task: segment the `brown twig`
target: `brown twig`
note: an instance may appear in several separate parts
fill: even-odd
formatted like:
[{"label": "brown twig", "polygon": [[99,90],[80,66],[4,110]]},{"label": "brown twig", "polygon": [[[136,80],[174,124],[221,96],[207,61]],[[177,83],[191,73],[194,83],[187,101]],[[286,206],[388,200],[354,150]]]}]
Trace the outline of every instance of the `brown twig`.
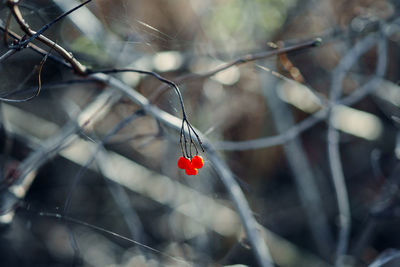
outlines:
[{"label": "brown twig", "polygon": [[[321,45],[322,41],[321,38],[314,38],[314,39],[290,46],[284,47],[278,49],[245,55],[236,59],[232,61],[221,65],[212,70],[202,73],[198,74],[194,73],[187,74],[180,77],[175,80],[175,83],[178,84],[192,80],[208,78],[220,72],[235,66],[247,63],[254,61],[271,57],[277,55],[284,54],[305,49],[311,47],[315,47]],[[158,88],[155,91],[150,97],[151,102],[156,102],[166,91],[169,87],[163,85]]]},{"label": "brown twig", "polygon": [[22,30],[29,36],[38,36],[35,38],[41,42],[49,47],[54,47],[54,50],[69,63],[70,63],[76,73],[83,76],[87,76],[87,67],[83,65],[77,60],[75,59],[73,55],[61,46],[56,43],[43,35],[39,34],[31,29],[28,23],[26,23],[18,6],[15,1],[9,0],[8,5],[14,17]]},{"label": "brown twig", "polygon": [[[9,29],[8,29],[0,23],[0,30],[1,30],[9,36],[18,41],[22,39],[22,36],[21,36]],[[28,43],[27,46],[29,48],[35,52],[43,56],[44,56],[49,53],[47,51],[32,43]],[[73,69],[73,66],[71,65],[62,58],[51,54],[47,56],[57,62],[69,68]],[[6,59],[2,59],[6,54],[10,54],[7,58],[12,55],[19,51],[15,50],[17,49],[10,49],[4,54],[0,57],[0,62]]]},{"label": "brown twig", "polygon": [[43,66],[47,60],[47,59],[54,47],[52,47],[49,51],[43,58],[40,63],[38,67],[38,87],[37,91],[35,95],[35,97],[39,95],[41,90],[41,74]]}]

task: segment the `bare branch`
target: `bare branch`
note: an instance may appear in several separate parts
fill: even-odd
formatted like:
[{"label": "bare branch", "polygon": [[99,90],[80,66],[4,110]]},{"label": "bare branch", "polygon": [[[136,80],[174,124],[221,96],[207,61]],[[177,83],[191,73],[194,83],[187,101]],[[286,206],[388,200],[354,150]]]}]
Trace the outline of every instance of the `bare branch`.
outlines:
[{"label": "bare branch", "polygon": [[[179,84],[193,80],[199,79],[203,79],[208,78],[218,73],[230,68],[234,66],[243,64],[258,60],[267,58],[281,54],[283,54],[301,50],[311,47],[315,47],[321,45],[322,41],[320,38],[314,38],[314,39],[290,46],[285,47],[277,49],[270,51],[266,51],[258,53],[252,54],[248,54],[238,58],[232,61],[221,65],[212,70],[202,73],[198,74],[194,73],[184,75],[176,79],[175,83]],[[155,91],[150,97],[151,102],[155,102],[166,91],[167,87],[165,86],[161,86],[155,90]]]},{"label": "bare branch", "polygon": [[[258,230],[257,223],[252,214],[249,206],[242,191],[234,178],[233,174],[230,170],[217,154],[216,151],[206,137],[198,132],[200,137],[203,141],[203,145],[208,157],[213,164],[218,174],[236,207],[241,219],[243,225],[246,231],[247,236],[260,266],[272,266],[272,260],[268,249]],[[181,120],[164,111],[161,110],[157,107],[150,104],[149,100],[142,95],[117,79],[102,73],[89,75],[91,76],[88,77],[96,79],[122,92],[135,103],[143,108],[147,114],[151,115],[165,125],[179,132],[181,128]]]},{"label": "bare branch", "polygon": [[[17,44],[16,45],[12,45],[10,48],[18,50],[22,49],[24,47],[42,34],[54,24],[70,14],[90,2],[91,2],[91,0],[87,0],[81,4],[62,14],[50,22],[44,25],[42,28],[25,40],[21,41]],[[28,24],[27,23],[23,23],[24,21],[18,7],[16,8],[19,10],[14,10],[12,13],[15,17],[17,13],[18,15],[17,20],[19,24],[20,24],[22,28],[28,29],[30,28]],[[11,9],[16,9],[14,8],[18,5],[13,0],[9,0],[8,3]],[[33,30],[28,32],[33,33]],[[6,24],[9,25],[9,22]]]},{"label": "bare branch", "polygon": [[[39,168],[49,160],[53,158],[67,144],[71,142],[77,137],[76,134],[84,127],[100,118],[99,114],[105,111],[121,97],[116,91],[108,90],[97,96],[93,102],[85,108],[77,118],[77,122],[73,121],[67,123],[59,133],[45,142],[22,161],[19,165],[17,171],[19,173],[18,180],[8,189],[6,194],[0,194],[0,214],[2,214],[14,207],[19,200],[24,197],[31,183],[32,175]],[[14,192],[19,192],[16,198]]]},{"label": "bare branch", "polygon": [[11,10],[14,17],[21,28],[27,35],[32,36],[37,36],[36,39],[43,43],[49,47],[53,47],[56,52],[68,62],[69,62],[77,74],[85,76],[87,73],[87,68],[74,58],[72,54],[59,45],[55,42],[40,34],[38,36],[36,31],[31,30],[29,24],[26,23],[17,4],[13,1],[8,1]]}]

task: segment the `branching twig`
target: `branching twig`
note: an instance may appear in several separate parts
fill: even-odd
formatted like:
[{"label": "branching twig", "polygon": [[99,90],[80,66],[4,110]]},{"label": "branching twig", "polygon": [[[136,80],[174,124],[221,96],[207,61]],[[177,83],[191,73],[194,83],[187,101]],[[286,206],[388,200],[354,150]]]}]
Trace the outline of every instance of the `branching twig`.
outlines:
[{"label": "branching twig", "polygon": [[[12,11],[12,15],[17,16],[17,21],[22,25],[21,27],[25,28],[27,34],[31,36],[15,45],[11,45],[10,48],[14,49],[19,50],[26,46],[29,43],[36,39],[54,24],[70,14],[88,3],[92,1],[93,0],[88,0],[66,12],[62,14],[50,22],[44,25],[41,29],[36,32],[32,31],[27,23],[23,23],[24,21],[20,12],[18,6],[16,2],[12,0],[8,0],[8,4]],[[6,24],[9,25],[9,22]]]},{"label": "branching twig", "polygon": [[[318,38],[308,41],[295,45],[271,51],[262,52],[254,54],[249,54],[233,61],[220,66],[215,69],[202,74],[190,74],[180,78],[178,82],[181,82],[193,79],[206,78],[216,74],[233,66],[269,57],[274,55],[296,51],[321,44],[321,39]],[[78,62],[80,64],[77,64],[75,58],[72,62],[69,52],[67,55],[61,51],[55,49],[66,61],[70,63],[75,72],[82,75],[101,72],[105,73],[132,72],[140,73],[153,76],[163,82],[166,86],[170,86],[174,88],[178,95],[182,110],[183,117],[182,120],[182,130],[185,126],[193,132],[202,150],[204,151],[201,141],[199,137],[187,119],[181,94],[178,87],[175,83],[164,78],[154,72],[132,69],[119,69],[96,71],[89,70]],[[189,140],[185,135],[185,131],[181,131],[182,134],[180,139],[184,144],[181,143],[182,153],[185,157],[192,157],[191,149],[193,145],[197,152],[196,144],[193,141],[191,135],[189,135]],[[28,24],[24,20],[19,10],[17,5],[13,4],[12,6],[14,16],[21,27],[27,34],[30,30],[31,31]],[[49,45],[49,42],[41,39],[42,35],[37,35],[38,40],[42,41],[44,44]],[[164,90],[168,87],[163,86],[159,88]],[[53,42],[54,47],[57,48],[56,44]],[[154,99],[155,95],[149,98]]]},{"label": "branching twig", "polygon": [[[216,170],[231,198],[234,203],[239,214],[243,225],[246,231],[247,236],[257,258],[260,266],[271,266],[270,262],[272,261],[267,247],[264,241],[260,235],[257,228],[257,224],[252,214],[244,195],[236,181],[232,173],[226,165],[220,158],[211,144],[203,135],[198,136],[203,140],[203,146],[208,156],[208,158],[214,165]],[[119,80],[102,73],[98,73],[89,76],[102,82],[120,91],[130,98],[135,103],[143,108],[147,114],[151,115],[165,125],[177,131],[181,131],[181,120],[151,104],[144,96],[133,90],[127,85],[123,83]],[[184,131],[188,134],[187,130]]]},{"label": "branching twig", "polygon": [[[0,30],[2,31],[12,38],[17,41],[22,39],[22,36],[19,35],[11,30],[6,28],[0,19]],[[35,52],[43,56],[45,56],[48,52],[43,49],[32,43],[30,43],[26,46]],[[53,55],[49,55],[49,59],[50,58],[58,63],[67,67],[73,69],[72,65],[71,65],[62,58]],[[0,59],[5,56],[6,54],[10,53],[11,55],[8,55],[5,59],[1,60],[0,61],[0,63],[6,59],[17,52],[19,51],[14,49],[9,49],[6,53],[1,56]],[[51,48],[51,47],[52,46],[48,47]]]},{"label": "branching twig", "polygon": [[[34,37],[41,42],[49,47],[53,47],[56,52],[68,62],[70,63],[76,73],[84,76],[87,75],[87,68],[74,58],[73,55],[66,50],[55,42],[42,35],[35,31],[31,30],[29,24],[26,23],[18,6],[18,3],[12,0],[8,0],[8,4],[14,17],[21,28],[27,35]],[[69,14],[71,12],[67,12],[57,18],[55,22],[59,20]],[[45,24],[43,32],[48,28]],[[13,48],[13,49],[17,49],[17,48],[21,49],[21,47]],[[90,2],[89,0],[84,3]],[[24,45],[26,46],[29,42]]]},{"label": "branching twig", "polygon": [[[193,73],[182,76],[176,79],[176,85],[185,82],[197,79],[203,79],[208,78],[218,73],[230,68],[234,66],[243,64],[262,59],[268,58],[276,55],[288,53],[305,49],[311,47],[313,47],[321,45],[322,41],[319,37],[311,40],[290,46],[268,51],[258,53],[250,54],[245,55],[239,58],[227,63],[221,65],[212,70],[203,73],[197,74]],[[150,97],[151,102],[155,101],[166,91],[167,87],[165,86],[160,86]]]},{"label": "branching twig", "polygon": [[[329,107],[325,107],[293,126],[285,132],[279,135],[243,141],[221,141],[215,143],[216,148],[220,150],[247,150],[258,149],[281,145],[297,136],[320,122],[325,120],[328,115]],[[354,92],[338,101],[337,100],[337,105],[344,105],[349,106],[354,105],[375,89],[379,85],[382,76],[373,75],[373,76],[370,80],[360,87],[354,90]]]},{"label": "branching twig", "polygon": [[[36,39],[49,47],[54,46],[54,50],[65,60],[69,63],[76,73],[83,76],[89,75],[89,77],[111,86],[117,89],[125,94],[148,113],[164,124],[182,133],[183,137],[183,142],[189,142],[189,149],[185,146],[183,150],[187,154],[191,155],[191,147],[193,143],[191,133],[195,134],[197,140],[203,139],[203,145],[208,155],[209,160],[213,162],[214,166],[231,198],[235,205],[247,234],[247,237],[253,249],[260,266],[271,266],[270,262],[272,262],[268,249],[262,238],[258,233],[257,224],[251,212],[245,197],[229,169],[221,159],[217,156],[216,152],[209,141],[201,134],[197,134],[195,128],[189,124],[184,110],[182,111],[183,119],[181,120],[165,112],[150,104],[149,100],[120,81],[110,76],[103,73],[97,73],[91,72],[62,47],[42,35],[40,31],[36,32],[32,31],[24,20],[19,10],[17,5],[11,5],[13,15],[19,24],[22,30],[28,35]],[[245,56],[233,62],[225,64],[216,69],[200,75],[194,74],[187,76],[186,80],[197,78],[204,78],[209,77],[234,65],[237,65],[278,54],[301,49],[319,44],[321,40],[314,40],[299,45],[261,53],[252,55]],[[173,87],[178,91],[176,84],[165,80],[160,75],[150,72],[144,71],[136,72],[154,76],[169,86]],[[179,92],[178,97],[181,97]],[[181,106],[183,107],[183,101]]]},{"label": "branching twig", "polygon": [[58,152],[64,148],[67,143],[72,142],[76,137],[76,135],[81,129],[99,118],[94,116],[108,109],[109,106],[119,100],[120,96],[116,91],[104,91],[102,94],[98,95],[89,106],[79,114],[77,121],[72,121],[64,126],[60,133],[49,139],[29,155],[18,165],[17,172],[19,174],[18,178],[12,186],[19,189],[20,195],[16,198],[11,196],[15,195],[10,190],[5,192],[4,194],[0,194],[0,215],[4,212],[10,210],[10,207],[14,207],[21,197],[24,197],[28,188],[22,187],[26,184],[30,174],[34,172],[49,160],[53,158]]}]

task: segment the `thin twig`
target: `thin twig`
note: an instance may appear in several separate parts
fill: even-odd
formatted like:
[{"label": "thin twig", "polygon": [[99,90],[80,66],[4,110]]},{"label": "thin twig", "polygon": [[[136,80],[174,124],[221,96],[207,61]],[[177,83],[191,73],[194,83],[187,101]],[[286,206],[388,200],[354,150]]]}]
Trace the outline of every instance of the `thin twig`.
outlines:
[{"label": "thin twig", "polygon": [[122,235],[116,233],[101,227],[93,225],[83,221],[67,216],[57,213],[43,212],[39,212],[38,215],[42,217],[47,217],[56,219],[82,226],[95,230],[102,233],[106,233],[107,234],[118,238],[129,242],[133,244],[141,247],[169,258],[177,262],[183,263],[184,264],[190,266],[190,264],[186,261],[184,259],[173,256],[170,255],[137,241]]},{"label": "thin twig", "polygon": [[[213,163],[218,174],[230,196],[238,212],[250,243],[260,266],[272,266],[272,259],[270,255],[269,250],[259,232],[256,221],[253,216],[243,193],[230,170],[217,154],[216,151],[206,137],[200,134],[200,137],[203,141],[203,145],[209,160]],[[164,111],[153,105],[151,105],[148,99],[119,80],[103,73],[99,73],[88,76],[102,82],[122,92],[135,103],[143,108],[147,114],[151,115],[165,125],[179,132],[182,128],[181,126],[182,120]]]},{"label": "thin twig", "polygon": [[178,86],[173,82],[163,77],[159,74],[155,72],[136,69],[128,68],[130,69],[117,69],[97,70],[88,70],[88,74],[102,73],[107,74],[117,73],[128,72],[132,72],[152,76],[156,78],[160,81],[169,86],[173,88],[178,96],[178,97],[182,112],[182,116],[183,120],[187,118],[187,115],[185,111],[184,101],[183,100],[182,95]]},{"label": "thin twig", "polygon": [[13,49],[7,51],[7,52],[0,56],[0,63],[4,61],[13,55],[18,51],[16,50],[11,50]]},{"label": "thin twig", "polygon": [[35,97],[39,95],[41,90],[42,85],[41,78],[41,74],[43,66],[47,60],[47,59],[51,52],[54,47],[52,48],[51,48],[49,52],[44,56],[40,63],[38,67],[38,88],[36,94],[33,96]]},{"label": "thin twig", "polygon": [[[21,87],[25,84],[32,75],[33,73],[37,71],[38,75],[38,85],[34,94],[26,98],[22,99],[12,99],[5,97],[0,97],[0,101],[6,102],[17,103],[25,102],[29,101],[38,96],[40,92],[42,87],[41,76],[42,68],[51,52],[51,49],[43,58],[37,67],[33,69],[32,73],[26,77],[24,81],[19,85],[16,91],[17,92],[19,92]],[[10,51],[14,51],[16,52],[18,50],[9,50],[10,53]],[[11,95],[13,94],[8,94]]]},{"label": "thin twig", "polygon": [[[32,35],[33,31],[29,31],[31,32],[26,34],[32,34],[30,37],[23,41],[20,41],[18,44],[10,46],[11,49],[14,49],[19,50],[26,46],[27,44],[31,42],[42,34],[54,24],[70,14],[88,3],[92,1],[93,0],[87,0],[81,4],[62,14],[50,22],[46,24],[40,29],[35,33],[33,34]],[[17,5],[14,1],[10,0],[8,2],[10,8],[13,10]],[[14,9],[13,13],[15,17],[16,13],[20,13],[20,11],[15,11]],[[28,30],[29,28],[28,24],[23,25],[26,27],[26,25]]]},{"label": "thin twig", "polygon": [[8,3],[13,15],[20,27],[27,35],[32,36],[36,36],[36,38],[38,40],[49,47],[54,47],[54,50],[69,63],[70,63],[76,73],[83,76],[87,75],[87,70],[86,66],[82,65],[79,61],[75,59],[73,55],[55,42],[49,39],[43,35],[35,35],[38,33],[32,30],[31,31],[29,24],[26,23],[18,6],[14,1],[9,0]]},{"label": "thin twig", "polygon": [[[317,46],[321,44],[321,38],[315,38],[315,39],[291,46],[269,51],[246,55],[226,64],[222,65],[211,71],[201,74],[191,74],[181,77],[178,82],[181,82],[201,78],[206,78],[216,74],[233,66],[276,55],[301,50],[313,46]],[[177,84],[164,78],[158,74],[154,72],[132,69],[115,69],[99,71],[88,70],[86,66],[83,74],[80,69],[75,69],[80,66],[72,63],[63,53],[59,53],[65,60],[69,62],[74,69],[79,74],[86,75],[90,73],[100,73],[98,72],[107,73],[130,72],[135,72],[153,76],[166,84],[158,89],[166,89],[165,85],[173,87],[178,95],[182,110],[183,122],[182,128],[186,121],[188,127],[193,129],[191,125],[187,120],[183,102],[181,94]],[[18,11],[15,17],[25,32],[30,27],[24,21],[22,15],[18,16]],[[201,140],[195,131],[193,131],[202,150],[204,151]],[[154,94],[149,98],[153,101]],[[185,136],[183,136],[184,141],[186,141]],[[181,154],[185,156],[185,152]]]},{"label": "thin twig", "polygon": [[64,203],[63,212],[64,214],[68,214],[69,209],[72,196],[72,194],[78,183],[87,169],[88,166],[95,160],[96,156],[99,151],[108,140],[128,124],[139,117],[143,115],[143,111],[141,110],[137,110],[139,111],[134,112],[131,116],[127,117],[120,122],[114,127],[110,130],[98,145],[95,151],[93,152],[91,157],[85,165],[81,167],[78,173],[73,180],[70,190],[69,189],[68,194]]},{"label": "thin twig", "polygon": [[[175,83],[179,84],[193,80],[199,79],[203,79],[208,78],[220,72],[230,68],[234,66],[243,64],[262,59],[268,58],[276,55],[288,53],[302,50],[307,48],[321,45],[322,41],[320,38],[314,38],[314,39],[290,46],[278,49],[256,53],[248,54],[238,58],[230,62],[221,65],[212,70],[202,73],[198,74],[194,73],[187,74],[175,79]],[[161,86],[155,90],[155,91],[149,98],[151,102],[155,102],[166,91],[167,87],[165,86]]]},{"label": "thin twig", "polygon": [[[18,41],[22,39],[22,36],[21,36],[9,29],[7,31],[1,20],[0,21],[0,30],[6,33],[15,40]],[[45,50],[32,43],[30,43],[26,45],[33,51],[43,56],[45,56],[48,52]],[[60,64],[72,69],[74,67],[64,60],[64,59],[54,55],[49,55],[49,58],[55,61]],[[14,49],[10,49],[5,53],[11,53],[12,50],[14,55],[18,51]],[[48,47],[51,48],[51,47],[52,46]]]}]

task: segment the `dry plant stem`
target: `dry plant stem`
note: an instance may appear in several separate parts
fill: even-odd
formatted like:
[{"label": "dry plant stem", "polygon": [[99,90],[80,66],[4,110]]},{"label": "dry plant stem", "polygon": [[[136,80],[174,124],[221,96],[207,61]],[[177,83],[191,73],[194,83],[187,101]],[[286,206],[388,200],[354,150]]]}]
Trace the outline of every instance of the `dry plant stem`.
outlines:
[{"label": "dry plant stem", "polygon": [[[315,116],[305,120],[282,135],[271,137],[263,138],[255,140],[238,142],[231,142],[227,141],[218,143],[216,148],[223,150],[241,150],[256,149],[264,147],[268,147],[282,144],[296,136],[303,131],[311,127],[322,120],[327,116],[327,109],[324,109],[314,114]],[[199,78],[206,78],[226,69],[228,66],[232,66],[236,64],[240,64],[276,55],[280,53],[285,53],[294,51],[308,47],[319,45],[321,41],[317,37],[317,39],[293,46],[257,54],[254,56],[249,55],[222,66],[204,74],[191,74],[178,78],[178,82],[182,82]],[[43,55],[47,54],[44,50],[30,43],[27,45],[33,50]],[[156,96],[160,96],[157,92],[161,90],[165,90],[169,86],[165,84],[156,89],[156,94],[154,94],[149,98],[152,102]],[[50,58],[68,67],[73,68],[74,66],[67,63],[57,57],[50,55]],[[16,39],[21,39],[21,37],[14,33],[9,31],[10,36]],[[116,70],[109,70],[110,73],[119,72]],[[0,29],[5,30],[4,26],[0,26]],[[354,102],[358,101],[357,98]],[[14,49],[9,51],[15,51]],[[183,147],[181,151],[184,151]]]},{"label": "dry plant stem", "polygon": [[[24,32],[31,36],[31,38],[25,41],[36,38],[48,46],[51,44],[55,51],[68,62],[69,62],[76,73],[84,76],[94,72],[89,70],[73,57],[71,53],[69,53],[63,48],[41,34],[53,24],[59,20],[90,1],[90,0],[65,13],[50,23],[45,25],[42,29],[35,33],[24,20],[17,4],[13,1],[9,0],[8,3],[16,20]],[[181,79],[184,80],[188,80],[198,78],[205,78],[227,69],[233,66],[260,59],[283,53],[286,53],[303,49],[321,44],[321,38],[317,38],[310,41],[276,50],[246,55],[232,62],[223,65],[213,70],[203,74],[191,74]],[[182,110],[183,121],[186,126],[192,130],[202,150],[204,151],[201,141],[189,122],[185,113],[183,101],[178,86],[174,83],[162,77],[158,73],[132,69],[121,69],[119,70],[114,70],[100,71],[104,73],[129,72],[135,72],[154,76],[165,84],[174,88],[178,95]],[[192,156],[191,149],[193,144],[197,155],[197,148],[195,143],[191,140],[189,141],[189,155],[187,152],[185,157]],[[188,151],[187,147],[186,136],[182,135],[185,142],[185,149],[182,149],[183,154]],[[191,135],[188,136],[191,139]]]},{"label": "dry plant stem", "polygon": [[[233,61],[224,64],[212,70],[199,74],[190,74],[182,76],[176,79],[176,84],[178,84],[192,80],[198,79],[202,79],[210,77],[233,66],[243,64],[254,61],[271,57],[276,55],[283,54],[295,51],[299,51],[311,47],[319,46],[322,42],[321,38],[317,38],[298,44],[274,50],[257,53],[253,54],[249,54],[241,57]],[[167,89],[167,88],[164,84],[155,90],[155,91],[149,98],[151,102],[155,102]]]},{"label": "dry plant stem", "polygon": [[155,77],[156,78],[168,86],[172,87],[175,91],[178,96],[182,112],[182,116],[183,120],[187,119],[187,115],[185,111],[184,103],[183,98],[180,91],[178,86],[173,82],[163,77],[157,73],[156,72],[140,70],[138,69],[134,69],[128,68],[130,69],[120,69],[100,70],[92,71],[94,70],[88,70],[88,74],[101,73],[108,74],[126,72],[132,72],[140,74],[143,74]]},{"label": "dry plant stem", "polygon": [[[333,117],[329,113],[328,124],[328,131],[327,138],[329,163],[338,204],[339,216],[339,226],[335,265],[339,267],[342,263],[343,257],[347,252],[351,227],[351,215],[347,190],[340,157],[339,144],[339,133],[333,125]],[[343,58],[335,69],[333,73],[330,98],[330,102],[334,103],[338,100],[341,94],[343,81],[347,73],[356,61],[358,61],[360,57],[374,46],[378,41],[377,55],[378,53],[378,59],[375,76],[383,77],[386,69],[386,42],[385,38],[381,39],[379,34],[370,34],[357,43]]]},{"label": "dry plant stem", "polygon": [[41,74],[43,67],[43,66],[47,60],[48,56],[50,55],[51,51],[54,47],[52,47],[48,53],[44,56],[38,67],[38,88],[36,94],[33,96],[35,97],[39,95],[41,90],[42,83],[41,82]]},{"label": "dry plant stem", "polygon": [[[258,261],[260,266],[273,266],[269,250],[260,234],[255,220],[252,214],[244,195],[229,169],[221,159],[217,155],[215,150],[205,138],[200,135],[197,136],[203,140],[204,148],[208,154],[216,169],[230,196],[236,207],[246,232],[248,240],[252,246],[255,255]],[[150,104],[150,102],[142,95],[120,81],[106,74],[99,73],[90,75],[89,77],[109,85],[121,91],[125,94],[148,113],[152,115],[161,122],[180,132],[182,120],[167,113]],[[77,66],[72,63],[74,62],[69,62],[74,69]],[[56,45],[54,51],[59,52]],[[189,133],[185,130],[184,130],[185,134]],[[53,41],[50,46],[55,44]],[[85,67],[85,76],[87,73]],[[81,72],[75,71],[79,74]]]},{"label": "dry plant stem", "polygon": [[[87,75],[87,68],[74,58],[72,54],[59,45],[53,41],[42,35],[37,35],[36,39],[49,47],[54,47],[54,50],[69,63],[70,63],[76,73],[83,76]],[[20,26],[23,31],[29,36],[36,36],[37,32],[31,30],[29,25],[25,21],[23,17],[17,4],[13,1],[9,0],[8,3],[12,13],[17,22]]]},{"label": "dry plant stem", "polygon": [[[218,142],[216,145],[219,150],[243,150],[256,149],[280,145],[290,140],[299,134],[325,119],[328,114],[328,108],[324,108],[293,127],[283,134],[275,136],[245,141],[228,141]],[[364,97],[379,80],[379,77],[374,80],[369,82],[361,88],[356,90],[349,96],[344,98],[338,102],[339,104],[350,105],[355,103]],[[316,45],[320,42],[318,39],[297,45],[279,50],[269,51],[264,53],[264,57],[268,57],[276,55],[280,53],[286,53],[307,47],[311,45]],[[178,83],[198,78],[206,78],[226,69],[225,65],[212,71],[202,74],[191,74],[178,78]],[[43,55],[47,54],[44,50],[30,43],[27,45],[33,50]],[[72,66],[61,59],[50,55],[50,58],[68,67],[73,68]],[[21,37],[9,30],[9,35],[16,39],[21,39]],[[168,86],[164,84],[157,89],[159,90],[165,90]],[[252,56],[246,56],[247,60],[251,61]],[[234,61],[235,62],[246,63],[239,59]],[[259,54],[255,59],[261,59],[261,54]],[[4,26],[0,26],[0,29],[5,30]],[[150,98],[154,100],[155,95]],[[9,50],[10,53],[16,50]],[[231,63],[226,63],[231,65],[235,65]]]},{"label": "dry plant stem", "polygon": [[[10,47],[18,50],[25,46],[32,41],[37,38],[54,24],[78,9],[90,2],[92,0],[88,0],[70,10],[62,14],[55,19],[45,25],[38,31],[30,36],[30,37],[23,41],[21,41],[16,45]],[[8,3],[10,7],[16,6],[17,5],[13,0],[9,0]]]},{"label": "dry plant stem", "polygon": [[[224,163],[217,155],[210,143],[205,142],[204,146],[209,155],[210,160],[214,163],[217,172],[221,178],[237,209],[247,234],[248,239],[253,248],[256,258],[261,266],[271,266],[271,258],[267,247],[264,241],[258,232],[257,224],[251,213],[248,205],[243,193],[233,177],[231,172]],[[118,80],[104,74],[91,74],[90,77],[97,79],[118,89],[125,93],[135,102],[142,107],[145,111],[153,116],[163,123],[179,131],[182,127],[181,120],[151,105],[147,99]],[[54,50],[63,58],[70,63],[75,72],[81,75],[87,75],[87,69],[72,57],[67,51],[44,36],[38,34],[30,29],[28,24],[24,21],[20,12],[16,5],[12,5],[13,14],[22,29],[30,36],[37,36],[37,39],[49,47],[54,46]],[[219,68],[201,75],[193,75],[194,78],[211,76],[232,66],[267,57],[274,55],[279,54],[279,51],[272,51],[243,57],[235,61],[222,66]],[[284,48],[280,50],[283,53],[311,46],[314,46],[320,43],[320,40],[314,40],[303,47],[298,47]],[[195,129],[188,124],[187,129],[182,132],[190,135],[189,130],[195,132]]]},{"label": "dry plant stem", "polygon": [[[203,140],[203,145],[209,159],[213,164],[216,170],[231,198],[238,212],[250,243],[260,266],[272,266],[272,260],[268,249],[257,227],[257,223],[252,214],[249,206],[242,191],[233,176],[232,172],[220,158],[211,144],[201,133],[199,137]],[[179,132],[181,129],[182,120],[162,110],[155,106],[150,104],[149,100],[129,86],[123,83],[119,80],[106,74],[98,73],[89,76],[102,82],[120,91],[130,98],[135,103],[144,109],[146,113],[152,116],[158,120],[163,124]]]},{"label": "dry plant stem", "polygon": [[[1,30],[6,33],[15,40],[20,40],[23,38],[8,28],[7,30],[0,20],[0,30]],[[26,46],[35,52],[44,56],[49,53],[47,51],[43,49],[32,43],[30,43]],[[72,69],[72,66],[68,63],[62,58],[49,54],[49,58],[55,61],[60,64]],[[19,50],[14,49],[10,49],[4,54],[0,57],[0,58],[4,56],[4,55],[8,53],[12,53],[11,55],[7,56],[7,58],[12,55],[19,51]],[[0,64],[2,61],[4,60],[0,60]]]},{"label": "dry plant stem", "polygon": [[[101,70],[95,71],[89,70],[88,72],[89,74],[100,73],[105,73],[103,74],[126,72],[132,72],[136,73],[143,74],[155,77],[160,81],[169,86],[173,88],[178,96],[179,102],[181,107],[182,115],[182,124],[180,134],[180,143],[182,151],[182,155],[187,158],[193,158],[192,151],[192,147],[194,147],[197,155],[198,153],[198,149],[192,137],[192,133],[194,134],[199,145],[204,153],[204,149],[201,140],[193,127],[190,123],[186,114],[185,109],[183,98],[180,91],[179,87],[173,82],[163,77],[156,72],[140,70],[136,69],[112,69],[110,70]],[[186,135],[185,127],[187,127],[188,133],[188,138]]]},{"label": "dry plant stem", "polygon": [[297,51],[311,47],[319,46],[322,41],[320,38],[315,38],[315,39],[298,44],[270,51],[267,51],[253,54],[249,54],[241,57],[231,62],[222,65],[213,70],[200,74],[190,74],[181,79],[189,80],[195,78],[206,78],[214,75],[233,66],[242,64],[262,59],[281,54],[285,54],[290,52]]},{"label": "dry plant stem", "polygon": [[[185,135],[185,131],[181,131],[181,138],[180,136],[182,151],[183,155],[188,158],[192,158],[192,154],[191,150],[194,146],[197,156],[198,152],[198,149],[192,137],[190,131],[194,134],[199,145],[203,152],[204,150],[201,140],[196,132],[193,127],[188,120],[184,105],[183,99],[179,87],[175,83],[163,77],[155,72],[141,70],[135,69],[120,69],[100,70],[96,71],[90,70],[85,67],[85,75],[97,73],[108,73],[133,72],[147,75],[152,76],[156,78],[165,84],[173,88],[178,96],[181,107],[182,113],[182,128],[187,127],[189,132],[189,138],[190,142],[187,141],[187,136]],[[47,58],[49,53],[45,55],[43,63],[40,64],[39,71],[39,87],[38,91],[36,95],[40,92],[41,84],[40,76],[41,68],[44,62]],[[34,96],[23,100],[12,100],[4,98],[0,100],[12,102],[20,102],[29,100],[33,98]],[[51,49],[55,49],[58,44],[54,43]],[[17,34],[12,34],[13,37],[20,39]],[[71,61],[70,63],[72,68],[75,68]],[[182,146],[182,140],[184,140],[184,146]],[[74,70],[79,74],[81,71]],[[8,50],[11,51],[17,51],[15,50]],[[189,150],[188,147],[188,142],[189,144]],[[22,17],[20,19],[24,20]],[[30,25],[25,25],[28,27]]]}]

